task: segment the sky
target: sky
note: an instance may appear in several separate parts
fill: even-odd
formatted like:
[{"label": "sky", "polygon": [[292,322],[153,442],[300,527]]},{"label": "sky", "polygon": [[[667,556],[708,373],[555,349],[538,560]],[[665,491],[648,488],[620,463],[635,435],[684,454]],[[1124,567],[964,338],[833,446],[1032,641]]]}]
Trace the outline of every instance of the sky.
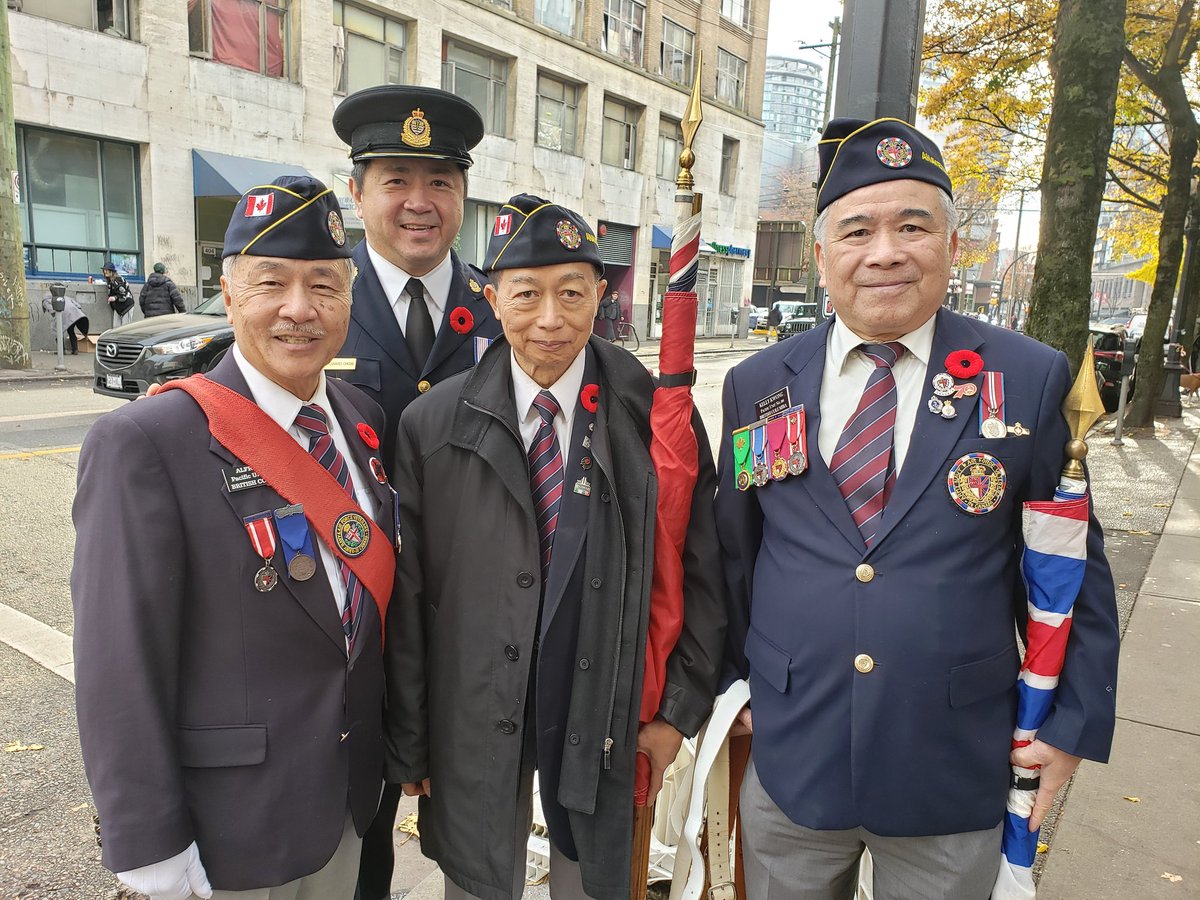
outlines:
[{"label": "sky", "polygon": [[[835,17],[842,17],[843,0],[771,0],[767,39],[767,51],[769,55],[795,56],[815,62],[823,66],[828,66],[828,50],[797,50],[799,45],[828,43],[831,37],[828,23]],[[1026,194],[1019,238],[1022,250],[1035,249],[1038,238],[1040,196]],[[1016,241],[1017,209],[1019,202],[1017,195],[1002,200],[999,218],[1001,248],[1011,249]]]}]

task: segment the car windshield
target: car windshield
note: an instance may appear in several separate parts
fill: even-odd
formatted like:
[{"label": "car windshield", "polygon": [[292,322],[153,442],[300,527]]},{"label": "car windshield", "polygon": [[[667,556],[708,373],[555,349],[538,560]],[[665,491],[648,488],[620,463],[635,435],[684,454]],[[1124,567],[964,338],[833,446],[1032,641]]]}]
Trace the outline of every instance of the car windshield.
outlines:
[{"label": "car windshield", "polygon": [[193,312],[197,314],[219,316],[223,318],[226,316],[223,294],[218,293],[199,304]]}]

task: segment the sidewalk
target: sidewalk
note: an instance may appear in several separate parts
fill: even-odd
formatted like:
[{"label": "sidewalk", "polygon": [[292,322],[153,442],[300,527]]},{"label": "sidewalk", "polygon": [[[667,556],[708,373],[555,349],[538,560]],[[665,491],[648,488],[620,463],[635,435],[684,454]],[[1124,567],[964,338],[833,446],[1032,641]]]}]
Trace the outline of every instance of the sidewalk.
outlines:
[{"label": "sidewalk", "polygon": [[35,351],[31,352],[32,366],[27,369],[14,369],[0,368],[0,386],[16,386],[49,382],[89,382],[93,376],[94,354],[94,345],[90,343],[81,346],[78,355],[63,354],[64,371],[55,371],[59,361],[56,353],[45,351]]},{"label": "sidewalk", "polygon": [[[1177,485],[1159,541],[1135,601],[1122,644],[1117,697],[1117,726],[1109,765],[1083,763],[1072,784],[1039,883],[1040,900],[1113,900],[1197,897],[1200,893],[1200,440],[1196,440]],[[1123,486],[1101,477],[1116,493],[1143,490],[1136,466]],[[1089,441],[1106,463],[1124,453],[1103,439]],[[1194,408],[1185,408],[1185,421],[1196,422]]]}]

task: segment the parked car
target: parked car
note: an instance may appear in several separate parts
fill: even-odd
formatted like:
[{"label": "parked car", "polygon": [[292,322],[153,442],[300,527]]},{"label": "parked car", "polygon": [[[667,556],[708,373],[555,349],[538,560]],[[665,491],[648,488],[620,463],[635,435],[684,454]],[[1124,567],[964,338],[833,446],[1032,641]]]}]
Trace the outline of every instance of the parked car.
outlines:
[{"label": "parked car", "polygon": [[751,307],[748,317],[748,327],[751,332],[755,330],[761,325],[765,330],[768,311],[764,308],[758,307]]},{"label": "parked car", "polygon": [[799,333],[815,327],[817,320],[813,306],[809,305],[806,312],[805,304],[794,301],[784,301],[779,304],[782,318],[777,330],[777,340],[782,340]]},{"label": "parked car", "polygon": [[138,321],[103,332],[96,343],[93,391],[106,396],[134,399],[146,392],[150,384],[182,378],[195,373],[208,371],[225,353],[234,341],[233,327],[227,320],[222,296],[218,294],[203,302],[193,313],[171,314]]},{"label": "parked car", "polygon": [[[1126,334],[1123,328],[1093,323],[1088,327],[1093,341],[1097,383],[1105,410],[1111,412],[1117,409],[1119,400],[1121,376],[1120,372],[1123,364]],[[1131,375],[1128,396],[1133,397],[1134,381]]]},{"label": "parked car", "polygon": [[1130,339],[1135,340],[1139,340],[1144,332],[1147,317],[1146,314],[1136,314],[1130,319],[1127,330]]}]

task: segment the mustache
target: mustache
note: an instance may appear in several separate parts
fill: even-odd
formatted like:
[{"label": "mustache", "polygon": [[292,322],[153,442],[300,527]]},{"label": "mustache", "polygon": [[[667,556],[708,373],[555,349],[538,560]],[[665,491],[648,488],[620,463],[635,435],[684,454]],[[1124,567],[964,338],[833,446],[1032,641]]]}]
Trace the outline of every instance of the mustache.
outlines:
[{"label": "mustache", "polygon": [[268,333],[270,337],[281,336],[302,336],[320,339],[327,337],[327,332],[323,329],[310,325],[295,323],[285,323],[281,322],[271,326]]}]

